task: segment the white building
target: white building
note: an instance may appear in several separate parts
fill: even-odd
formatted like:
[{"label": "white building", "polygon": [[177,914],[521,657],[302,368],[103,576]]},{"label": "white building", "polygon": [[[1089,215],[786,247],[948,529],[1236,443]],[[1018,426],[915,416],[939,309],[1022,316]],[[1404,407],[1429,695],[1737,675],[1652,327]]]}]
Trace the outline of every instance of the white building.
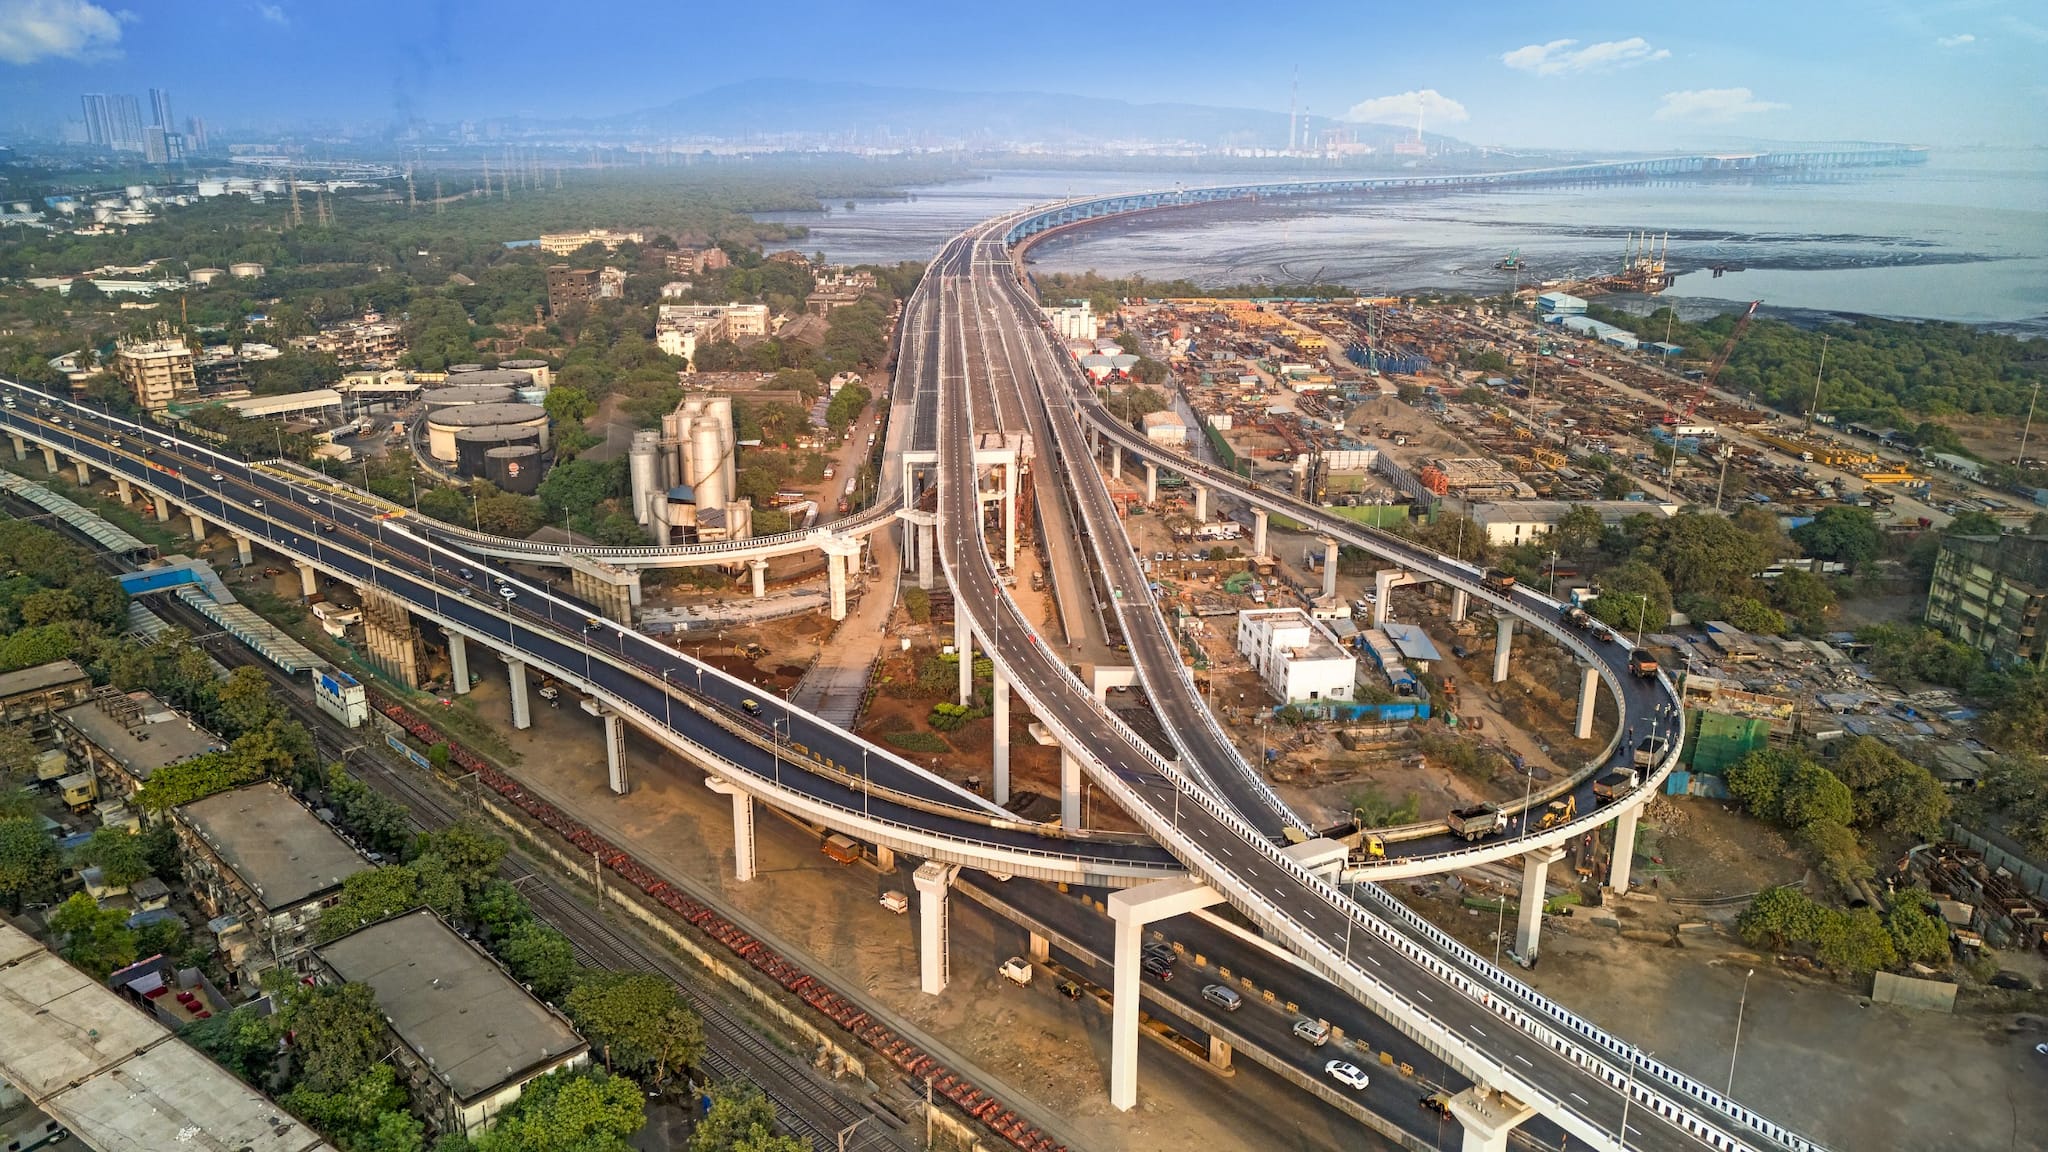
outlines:
[{"label": "white building", "polygon": [[1616,525],[1634,516],[1647,514],[1660,520],[1677,514],[1679,505],[1644,501],[1590,501],[1578,503],[1540,500],[1516,500],[1473,504],[1470,508],[1471,519],[1483,528],[1490,543],[1504,546],[1524,543],[1547,534],[1575,507],[1588,507],[1600,516],[1603,525]]},{"label": "white building", "polygon": [[1274,608],[1240,612],[1236,646],[1275,697],[1283,703],[1353,699],[1357,673],[1356,658],[1346,651],[1327,627],[1298,608]]}]

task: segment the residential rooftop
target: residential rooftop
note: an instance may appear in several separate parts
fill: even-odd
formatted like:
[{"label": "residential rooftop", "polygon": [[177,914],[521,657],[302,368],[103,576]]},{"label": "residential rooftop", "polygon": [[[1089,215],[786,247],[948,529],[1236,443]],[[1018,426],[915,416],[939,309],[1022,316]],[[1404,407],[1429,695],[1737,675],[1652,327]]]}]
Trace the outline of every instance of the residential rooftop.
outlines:
[{"label": "residential rooftop", "polygon": [[358,930],[315,949],[319,958],[344,980],[369,985],[395,1033],[430,1065],[458,1099],[466,1102],[550,1068],[589,1047],[567,1023],[427,909],[421,909]]},{"label": "residential rooftop", "polygon": [[346,878],[373,866],[278,783],[266,781],[219,793],[179,807],[177,812],[270,910],[284,910],[340,887]]}]

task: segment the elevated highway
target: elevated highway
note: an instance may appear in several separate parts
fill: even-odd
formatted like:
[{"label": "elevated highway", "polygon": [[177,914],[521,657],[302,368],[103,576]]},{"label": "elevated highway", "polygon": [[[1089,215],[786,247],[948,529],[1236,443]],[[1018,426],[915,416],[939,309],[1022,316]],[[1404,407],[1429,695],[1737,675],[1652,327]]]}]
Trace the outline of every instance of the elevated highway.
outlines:
[{"label": "elevated highway", "polygon": [[[1184,710],[1165,717],[1181,756],[1164,757],[1117,722],[1047,646],[1004,591],[985,543],[964,384],[989,347],[1005,348],[1013,379],[1033,381],[1050,435],[1040,457],[1054,444],[1089,524],[1090,544],[1154,703],[1166,711],[1201,706],[1153,606],[1093,465],[1080,423],[1086,386],[1049,339],[1006,249],[1018,217],[985,224],[948,244],[920,289],[939,301],[941,558],[966,625],[998,666],[998,691],[1017,690],[1072,760],[1190,869],[1191,880],[1137,890],[1113,910],[1117,921],[1117,1011],[1112,1060],[1112,1102],[1127,1107],[1134,1098],[1134,1044],[1123,1044],[1124,1031],[1135,1028],[1136,942],[1149,920],[1226,900],[1333,983],[1362,1000],[1448,1064],[1539,1112],[1584,1143],[1641,1147],[1810,1148],[1810,1143],[1584,1023],[1471,956],[1362,905],[1273,841],[1288,815],[1215,731],[1214,720]],[[1630,719],[1643,725],[1673,697],[1667,681],[1629,693],[1613,670],[1614,653],[1589,650],[1530,601],[1497,597],[1493,606],[1556,635],[1605,672]],[[1358,546],[1424,570],[1470,596],[1487,597],[1474,572],[1373,537]],[[1533,842],[1482,846],[1472,858],[1531,853]],[[1552,831],[1557,839],[1584,832],[1605,815]],[[1318,524],[1328,514],[1290,507]]]}]

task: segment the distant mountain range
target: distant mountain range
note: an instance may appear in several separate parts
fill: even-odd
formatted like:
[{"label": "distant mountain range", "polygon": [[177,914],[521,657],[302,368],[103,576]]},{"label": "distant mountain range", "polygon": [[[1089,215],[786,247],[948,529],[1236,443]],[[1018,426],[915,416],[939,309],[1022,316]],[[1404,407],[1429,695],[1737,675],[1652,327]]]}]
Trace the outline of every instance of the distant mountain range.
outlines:
[{"label": "distant mountain range", "polygon": [[[863,145],[977,142],[1006,146],[1184,142],[1208,147],[1283,148],[1288,140],[1288,114],[1263,110],[1176,103],[1142,104],[1122,100],[1038,92],[967,92],[832,81],[766,79],[724,85],[645,110],[585,121],[590,127],[667,137],[739,140],[800,136]],[[1394,126],[1343,123],[1326,117],[1309,117],[1309,132],[1338,128],[1357,132],[1360,143],[1387,146],[1409,134]]]}]

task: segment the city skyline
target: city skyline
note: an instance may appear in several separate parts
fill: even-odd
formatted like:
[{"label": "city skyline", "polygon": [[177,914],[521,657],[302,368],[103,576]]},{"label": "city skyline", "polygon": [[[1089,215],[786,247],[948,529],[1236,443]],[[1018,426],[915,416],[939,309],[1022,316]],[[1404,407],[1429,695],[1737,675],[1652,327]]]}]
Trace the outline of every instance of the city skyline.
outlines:
[{"label": "city skyline", "polygon": [[[296,3],[219,6],[174,21],[163,7],[118,11],[88,0],[0,1],[0,98],[17,112],[0,130],[51,137],[80,116],[77,93],[178,89],[181,105],[248,133],[343,125],[355,130],[512,117],[547,120],[616,117],[733,83],[771,90],[791,75],[968,93],[1023,91],[1311,114],[1350,122],[1413,125],[1485,145],[1625,149],[1753,139],[1879,139],[1926,143],[2048,143],[2048,87],[2025,72],[2048,32],[2019,2],[1989,0],[1933,6],[1733,3],[1707,12],[1651,12],[1606,4],[1560,16],[1493,4],[1427,14],[1390,6],[1301,5],[1285,19],[1222,5],[1182,6],[1165,22],[1151,8],[1094,12],[1086,36],[1021,37],[985,17],[920,2],[879,12],[800,3],[765,41],[751,15],[730,10],[605,13],[571,23],[526,0],[486,10],[451,2],[428,9],[377,1],[343,11]],[[760,52],[694,49],[755,42]]]}]

